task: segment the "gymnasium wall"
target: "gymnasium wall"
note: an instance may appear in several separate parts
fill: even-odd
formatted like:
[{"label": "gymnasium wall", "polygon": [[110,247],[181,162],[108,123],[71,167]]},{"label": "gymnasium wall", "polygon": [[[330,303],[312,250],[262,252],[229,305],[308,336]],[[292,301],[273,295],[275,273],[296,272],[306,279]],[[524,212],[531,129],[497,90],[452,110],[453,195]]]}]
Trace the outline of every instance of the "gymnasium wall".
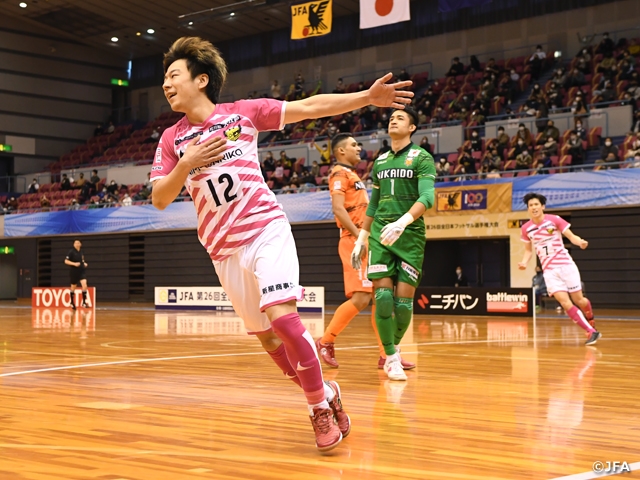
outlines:
[{"label": "gymnasium wall", "polygon": [[[507,57],[513,57],[530,54],[534,51],[536,44],[543,44],[546,50],[561,50],[565,59],[573,57],[581,46],[577,34],[581,35],[628,29],[636,29],[619,34],[631,39],[640,36],[640,32],[637,28],[640,20],[640,2],[633,0],[623,0],[610,3],[475,28],[472,21],[469,29],[418,38],[412,40],[300,60],[263,67],[232,72],[223,91],[223,101],[244,98],[256,89],[261,93],[270,87],[272,80],[277,79],[285,91],[299,70],[308,82],[321,78],[325,92],[330,92],[339,77],[348,77],[344,81],[353,82],[358,81],[353,74],[389,70],[398,73],[400,68],[408,66],[431,62],[433,66],[433,78],[441,78],[449,67],[453,57],[459,56],[466,65],[469,56],[475,54],[483,62],[493,55],[501,59],[501,52],[507,50]],[[169,108],[159,85],[132,91],[132,102],[135,107],[139,106],[140,94],[148,94],[149,119]],[[410,73],[416,73],[416,68],[409,68]]]},{"label": "gymnasium wall", "polygon": [[[207,254],[198,241],[194,230],[143,233],[90,235],[80,236],[89,266],[88,279],[90,284],[97,287],[99,300],[124,301],[153,301],[153,286],[169,285],[182,286],[220,285]],[[571,252],[581,271],[586,290],[596,307],[639,308],[640,301],[637,293],[640,289],[640,246],[637,240],[640,236],[640,207],[555,211],[572,222],[572,230],[590,242],[588,250],[573,248]],[[301,269],[301,285],[325,285],[327,303],[335,305],[344,301],[341,263],[337,253],[338,231],[333,222],[293,225]],[[33,269],[33,286],[59,286],[68,284],[68,273],[63,261],[75,236],[4,238],[1,245],[15,246],[19,269]],[[503,230],[494,232],[495,237],[510,238],[511,278],[512,285],[528,286],[533,273],[533,261],[528,271],[520,272],[515,265],[522,255],[521,243],[517,238],[517,229],[507,227]],[[461,234],[460,238],[489,238],[478,228],[468,234]],[[432,238],[457,238],[439,235],[437,230],[430,230],[428,236]],[[525,218],[522,212],[510,214],[510,218]],[[27,297],[30,290],[25,285],[22,289]],[[443,217],[434,217],[430,221],[440,221]],[[458,217],[447,217],[450,223]]]},{"label": "gymnasium wall", "polygon": [[13,144],[14,173],[37,171],[91,136],[96,125],[105,121],[111,112],[112,98],[111,78],[127,78],[126,62],[107,53],[54,35],[49,35],[39,27],[40,33],[34,33],[34,27],[21,20],[0,15],[0,143]]}]

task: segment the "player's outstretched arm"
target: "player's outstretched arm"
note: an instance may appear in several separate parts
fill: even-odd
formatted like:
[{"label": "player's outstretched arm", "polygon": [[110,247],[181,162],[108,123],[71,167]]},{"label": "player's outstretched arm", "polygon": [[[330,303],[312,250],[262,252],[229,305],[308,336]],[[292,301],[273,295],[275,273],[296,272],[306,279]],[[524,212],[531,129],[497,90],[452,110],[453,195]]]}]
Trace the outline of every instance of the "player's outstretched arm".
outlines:
[{"label": "player's outstretched arm", "polygon": [[374,82],[370,88],[364,91],[344,94],[319,94],[302,100],[287,102],[284,118],[284,124],[294,123],[308,119],[332,116],[341,114],[371,105],[379,107],[389,107],[401,109],[410,102],[415,93],[402,89],[411,86],[412,81],[406,81],[390,84],[386,83],[393,77],[392,73],[388,73]]},{"label": "player's outstretched arm", "polygon": [[188,145],[183,156],[180,159],[173,170],[166,176],[156,181],[153,186],[152,203],[158,210],[163,210],[177,198],[183,187],[190,171],[195,168],[203,167],[222,158],[226,149],[226,138],[216,136],[199,144],[200,137],[194,138]]},{"label": "player's outstretched arm", "polygon": [[518,265],[519,270],[525,270],[532,256],[533,251],[532,250],[532,245],[530,242],[526,243],[525,244],[525,253],[522,260]]},{"label": "player's outstretched arm", "polygon": [[571,232],[571,230],[567,228],[563,233],[564,236],[567,237],[572,244],[577,246],[581,248],[582,249],[586,249],[588,245],[588,241],[587,241]]}]

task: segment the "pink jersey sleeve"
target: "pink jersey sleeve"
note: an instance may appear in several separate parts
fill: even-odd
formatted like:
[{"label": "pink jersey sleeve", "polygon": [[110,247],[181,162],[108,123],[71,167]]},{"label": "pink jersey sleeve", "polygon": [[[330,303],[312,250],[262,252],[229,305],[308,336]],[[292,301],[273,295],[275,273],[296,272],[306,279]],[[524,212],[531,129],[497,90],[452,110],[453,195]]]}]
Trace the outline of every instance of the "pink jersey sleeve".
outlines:
[{"label": "pink jersey sleeve", "polygon": [[177,157],[173,148],[173,144],[175,128],[169,128],[163,133],[158,145],[151,171],[150,180],[152,181],[167,176],[175,167],[179,159]]},{"label": "pink jersey sleeve", "polygon": [[550,215],[549,218],[557,227],[560,232],[563,233],[569,228],[571,224],[567,222],[567,221],[556,215]]},{"label": "pink jersey sleeve", "polygon": [[522,241],[527,243],[531,243],[531,239],[528,237],[527,233],[527,229],[529,226],[530,222],[528,222],[521,226],[521,239]]},{"label": "pink jersey sleeve", "polygon": [[258,131],[262,131],[281,130],[284,126],[285,102],[277,99],[263,99],[243,100],[235,102],[239,113],[249,118]]}]

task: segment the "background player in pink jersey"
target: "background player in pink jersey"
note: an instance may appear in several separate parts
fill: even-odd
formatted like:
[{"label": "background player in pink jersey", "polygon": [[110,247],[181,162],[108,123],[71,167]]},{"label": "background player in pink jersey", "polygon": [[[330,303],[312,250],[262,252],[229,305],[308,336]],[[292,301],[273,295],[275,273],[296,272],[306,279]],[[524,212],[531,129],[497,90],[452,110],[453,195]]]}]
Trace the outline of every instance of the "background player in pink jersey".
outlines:
[{"label": "background player in pink jersey", "polygon": [[226,64],[215,47],[209,42],[196,37],[183,37],[175,42],[164,57],[165,80],[162,88],[173,111],[186,113],[184,118],[163,133],[152,169],[151,178],[154,182],[153,205],[160,209],[166,208],[186,185],[198,214],[198,236],[211,258],[222,285],[249,332],[256,335],[265,349],[287,377],[301,386],[306,397],[319,451],[333,449],[351,429],[350,420],[342,406],[337,382],[324,382],[313,339],[300,320],[295,302],[303,296],[303,288],[299,284],[299,267],[295,244],[288,221],[280,205],[260,174],[257,141],[259,131],[282,129],[284,125],[312,118],[330,117],[370,105],[400,108],[411,102],[412,92],[401,90],[411,85],[410,81],[386,84],[392,77],[391,72],[375,82],[369,90],[354,93],[317,95],[299,101],[287,102],[270,99],[246,100],[228,104],[217,103],[227,72]]},{"label": "background player in pink jersey", "polygon": [[564,245],[562,235],[566,236],[571,243],[583,249],[587,248],[588,242],[570,231],[570,224],[559,216],[545,214],[546,197],[536,193],[530,193],[524,196],[524,202],[527,206],[531,220],[523,225],[521,231],[521,238],[525,243],[525,253],[523,259],[518,265],[521,270],[525,269],[532,256],[534,247],[541,262],[546,285],[549,295],[554,297],[573,321],[587,332],[588,338],[585,344],[590,345],[595,344],[601,335],[595,328],[595,322],[590,301],[583,296],[580,275],[578,268]]}]

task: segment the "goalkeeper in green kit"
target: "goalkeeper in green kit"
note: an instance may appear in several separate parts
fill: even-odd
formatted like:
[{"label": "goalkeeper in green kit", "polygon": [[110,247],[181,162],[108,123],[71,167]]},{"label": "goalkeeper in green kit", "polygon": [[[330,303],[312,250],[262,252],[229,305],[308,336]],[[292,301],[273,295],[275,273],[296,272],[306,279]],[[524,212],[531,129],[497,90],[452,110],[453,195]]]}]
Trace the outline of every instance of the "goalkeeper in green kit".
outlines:
[{"label": "goalkeeper in green kit", "polygon": [[372,169],[373,189],[363,225],[351,256],[352,267],[359,269],[366,250],[367,240],[369,245],[368,278],[372,280],[376,305],[376,324],[386,355],[384,369],[390,380],[406,380],[397,346],[408,329],[412,316],[414,294],[421,278],[426,240],[423,213],[434,204],[435,163],[431,155],[411,141],[411,135],[417,129],[418,116],[411,107],[392,112],[389,122],[388,133],[392,140],[391,150],[377,158]]}]

